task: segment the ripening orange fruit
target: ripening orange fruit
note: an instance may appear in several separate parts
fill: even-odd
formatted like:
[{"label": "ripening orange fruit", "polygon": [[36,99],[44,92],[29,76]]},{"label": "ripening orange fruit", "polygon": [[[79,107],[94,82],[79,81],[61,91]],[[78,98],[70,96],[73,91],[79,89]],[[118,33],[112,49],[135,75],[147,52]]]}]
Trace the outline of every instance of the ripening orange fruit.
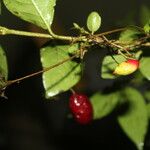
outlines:
[{"label": "ripening orange fruit", "polygon": [[136,71],[139,67],[139,60],[133,59],[128,59],[128,60],[121,63],[116,67],[113,73],[113,74],[120,75],[128,75]]}]

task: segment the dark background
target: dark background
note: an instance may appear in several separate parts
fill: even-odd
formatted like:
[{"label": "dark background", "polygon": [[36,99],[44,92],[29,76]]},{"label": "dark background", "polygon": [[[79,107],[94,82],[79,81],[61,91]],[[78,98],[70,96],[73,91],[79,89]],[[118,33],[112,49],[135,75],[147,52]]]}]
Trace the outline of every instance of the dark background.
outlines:
[{"label": "dark background", "polygon": [[[44,97],[44,91],[41,76],[37,76],[26,80],[18,84],[10,86],[6,91],[7,99],[0,98],[0,149],[3,150],[7,149],[14,150],[66,150],[85,149],[90,150],[90,149],[113,150],[111,149],[120,150],[136,150],[134,144],[130,142],[117,123],[115,115],[111,114],[103,119],[95,121],[91,124],[86,126],[81,126],[68,117],[69,110],[68,109],[68,101],[70,92],[68,92],[61,94],[54,100],[46,100]],[[136,24],[140,24],[139,14],[141,6],[144,5],[150,6],[150,0],[125,0],[127,1],[115,0],[112,1],[108,0],[81,0],[72,1],[70,0],[58,0],[57,3],[54,23],[53,28],[54,31],[59,34],[72,34],[73,32],[71,29],[73,22],[77,22],[82,26],[86,26],[86,19],[89,13],[94,10],[99,12],[102,17],[102,23],[101,32],[113,29],[120,26],[125,26],[132,23]],[[9,79],[15,79],[36,71],[40,70],[41,66],[39,54],[39,48],[45,41],[44,39],[40,39],[14,36],[0,36],[0,42],[6,52],[8,58],[9,72]],[[105,50],[100,49],[96,49],[85,56],[85,68],[83,78],[78,88],[89,96],[93,93],[106,87],[111,85],[113,81],[107,80],[107,81],[100,79],[99,72],[99,63],[105,52]],[[40,29],[19,19],[8,12],[4,6],[2,6],[2,13],[0,17],[0,25],[15,29],[30,31],[42,32]],[[147,135],[145,143],[145,150],[150,150],[150,136]]]}]

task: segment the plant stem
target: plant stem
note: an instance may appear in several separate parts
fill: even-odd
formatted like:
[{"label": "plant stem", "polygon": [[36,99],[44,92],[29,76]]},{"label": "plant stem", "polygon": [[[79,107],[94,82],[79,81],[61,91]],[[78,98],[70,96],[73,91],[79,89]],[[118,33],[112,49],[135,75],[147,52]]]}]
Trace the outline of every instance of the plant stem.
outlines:
[{"label": "plant stem", "polygon": [[120,54],[126,58],[130,58],[121,52],[122,49],[123,50],[130,56],[131,56],[130,52],[125,48],[121,46],[110,41],[104,36],[102,36],[105,41],[111,46],[112,44],[112,47],[117,47],[115,48],[121,49],[119,50],[118,50]]},{"label": "plant stem", "polygon": [[76,94],[76,91],[75,93],[74,89],[71,88],[70,90],[72,94]]},{"label": "plant stem", "polygon": [[[5,27],[0,26],[0,35],[17,35],[22,36],[37,37],[42,38],[57,39],[61,40],[74,41],[84,41],[88,40],[86,38],[86,36],[76,37],[71,36],[67,36],[57,35],[52,32],[51,31],[51,35],[49,34],[37,33],[22,31],[11,29],[9,29]],[[95,35],[96,36],[101,36],[110,34],[121,31],[127,29],[125,28],[121,28],[117,29],[105,32]]]},{"label": "plant stem", "polygon": [[128,57],[120,50],[118,50],[118,54],[122,55],[122,56],[126,59],[130,58]]},{"label": "plant stem", "polygon": [[[82,36],[78,37],[77,35],[77,37],[73,36],[67,36],[57,35],[52,32],[52,35],[48,34],[40,33],[29,32],[16,30],[12,29],[9,29],[5,27],[0,26],[0,35],[17,35],[21,36],[36,37],[40,38],[57,39],[67,41],[74,42],[83,41],[81,42],[92,41],[93,36],[94,37],[101,37],[106,41],[108,45],[111,45],[120,49],[125,50],[129,55],[129,53],[126,48],[123,47],[119,45],[118,41],[116,40],[109,40],[104,36],[107,35],[118,32],[125,30],[127,28],[120,28],[109,31],[94,35],[89,39],[89,37],[87,36]],[[150,47],[150,46],[149,42],[145,43],[141,42],[144,40],[148,39],[150,37],[148,36],[142,38],[137,41],[134,42],[136,43],[132,45],[134,46],[138,46],[138,44],[142,46],[145,46]],[[97,42],[100,44],[104,44],[103,42],[105,41],[101,40]]]},{"label": "plant stem", "polygon": [[53,33],[52,35],[48,34],[39,33],[29,32],[16,30],[10,29],[0,26],[0,35],[17,35],[22,36],[35,37],[42,38],[57,39],[71,41],[83,41],[87,40],[85,38],[85,36],[78,37],[68,36],[63,36],[57,35]]},{"label": "plant stem", "polygon": [[120,28],[109,31],[104,32],[99,34],[96,34],[96,36],[102,36],[107,35],[118,32],[122,31],[126,29],[126,27],[122,28]]},{"label": "plant stem", "polygon": [[51,35],[47,34],[37,33],[29,32],[16,30],[10,29],[0,26],[0,35],[14,35],[27,36],[32,37],[47,38],[54,39]]},{"label": "plant stem", "polygon": [[78,54],[80,53],[76,53],[76,54],[59,62],[58,63],[46,68],[44,68],[44,69],[39,71],[25,76],[17,79],[8,81],[5,87],[6,87],[13,84],[18,82],[19,83],[21,81],[31,77],[36,76],[47,71],[49,71],[65,63],[66,62],[71,60],[80,55]]},{"label": "plant stem", "polygon": [[146,42],[148,43],[141,44],[141,46],[150,47],[150,42]]}]

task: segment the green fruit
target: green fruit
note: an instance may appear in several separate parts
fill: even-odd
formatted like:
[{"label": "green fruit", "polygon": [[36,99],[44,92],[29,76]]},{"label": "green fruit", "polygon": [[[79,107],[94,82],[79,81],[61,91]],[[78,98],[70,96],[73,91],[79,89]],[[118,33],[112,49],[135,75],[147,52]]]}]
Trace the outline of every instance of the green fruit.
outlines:
[{"label": "green fruit", "polygon": [[91,12],[88,17],[87,20],[87,28],[90,29],[88,30],[92,32],[92,34],[98,30],[100,28],[101,24],[101,17],[100,16],[97,12],[93,11],[95,12]]}]

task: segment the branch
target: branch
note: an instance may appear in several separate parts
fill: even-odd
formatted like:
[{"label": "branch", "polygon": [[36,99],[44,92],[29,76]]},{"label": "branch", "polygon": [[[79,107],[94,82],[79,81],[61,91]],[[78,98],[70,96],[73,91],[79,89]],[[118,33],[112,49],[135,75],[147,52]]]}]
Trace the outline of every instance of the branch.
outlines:
[{"label": "branch", "polygon": [[41,38],[56,39],[70,41],[85,41],[85,39],[86,41],[85,36],[78,37],[68,36],[53,35],[53,36],[49,34],[38,33],[30,32],[23,31],[11,29],[4,27],[0,26],[0,35],[17,35],[21,36],[36,37]]},{"label": "branch", "polygon": [[122,55],[122,56],[126,58],[131,58],[127,56],[120,50],[124,50],[130,57],[131,55],[127,49],[128,48],[125,48],[113,42],[108,40],[105,36],[102,36],[102,38],[106,41],[106,45],[113,47],[119,48],[118,49],[118,53]]},{"label": "branch", "polygon": [[29,32],[16,30],[10,29],[0,26],[0,35],[16,35],[25,36],[34,37],[43,38],[47,38],[54,39],[51,35],[47,34],[37,33]]},{"label": "branch", "polygon": [[[83,42],[87,41],[87,37],[85,36],[73,37],[75,36],[65,36],[53,34],[54,35],[39,33],[29,32],[17,30],[11,29],[1,26],[0,27],[0,35],[16,35],[23,36],[34,37],[43,38],[56,39],[63,40],[72,41],[70,42],[75,41],[83,41]],[[97,37],[105,35],[108,35],[113,33],[122,31],[126,29],[127,28],[120,28],[116,29],[109,31],[94,35],[93,36]]]},{"label": "branch", "polygon": [[6,86],[1,88],[3,89],[9,86],[10,85],[14,84],[15,83],[19,83],[19,82],[24,80],[28,78],[30,78],[34,76],[36,76],[40,74],[51,70],[65,63],[66,62],[67,62],[73,59],[78,56],[79,56],[79,53],[77,53],[71,57],[65,59],[59,62],[58,63],[46,68],[44,68],[44,69],[39,71],[25,76],[14,80],[7,81],[6,85],[4,85]]},{"label": "branch", "polygon": [[118,32],[123,31],[127,29],[125,26],[124,28],[120,28],[109,31],[104,32],[96,35],[97,36],[103,36],[107,35]]}]

